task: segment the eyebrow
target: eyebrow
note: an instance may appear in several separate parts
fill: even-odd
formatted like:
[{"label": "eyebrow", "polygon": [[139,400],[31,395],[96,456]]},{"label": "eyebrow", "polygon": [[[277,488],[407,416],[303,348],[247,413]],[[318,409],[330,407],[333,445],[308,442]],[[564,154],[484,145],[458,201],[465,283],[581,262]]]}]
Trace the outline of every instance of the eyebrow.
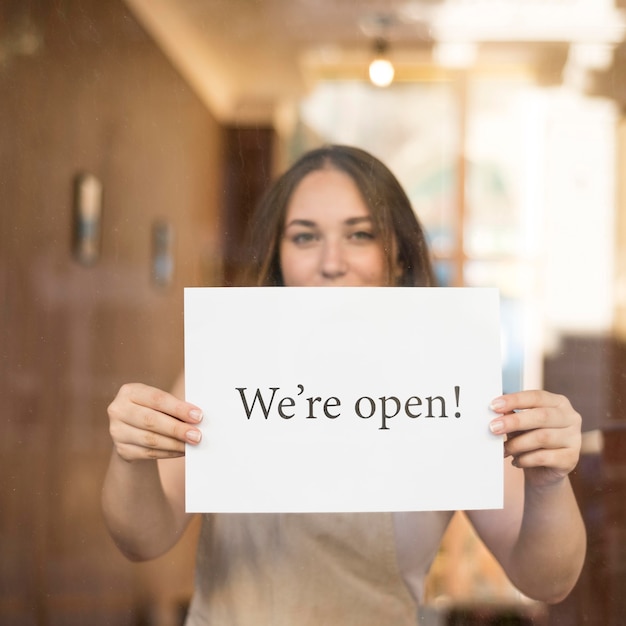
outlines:
[{"label": "eyebrow", "polygon": [[[317,225],[315,221],[304,219],[294,219],[284,226],[288,228],[292,226],[300,226],[312,228],[316,227]],[[343,222],[344,224],[350,226],[356,225],[365,222],[372,223],[372,218],[369,216],[356,216],[358,217],[349,218]]]}]

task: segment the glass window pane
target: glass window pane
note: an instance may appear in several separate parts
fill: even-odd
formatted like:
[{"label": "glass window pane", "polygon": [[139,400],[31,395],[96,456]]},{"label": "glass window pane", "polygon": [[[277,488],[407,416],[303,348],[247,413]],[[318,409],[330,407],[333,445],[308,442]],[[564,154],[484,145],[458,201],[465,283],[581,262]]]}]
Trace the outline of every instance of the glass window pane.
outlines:
[{"label": "glass window pane", "polygon": [[437,256],[449,257],[454,254],[456,211],[457,157],[459,144],[458,104],[453,86],[446,82],[396,83],[382,90],[360,81],[328,81],[319,83],[300,106],[298,131],[291,142],[291,152],[302,151],[321,143],[343,143],[357,146],[369,151],[381,159],[396,175],[406,191],[419,218],[426,229],[433,250]]}]

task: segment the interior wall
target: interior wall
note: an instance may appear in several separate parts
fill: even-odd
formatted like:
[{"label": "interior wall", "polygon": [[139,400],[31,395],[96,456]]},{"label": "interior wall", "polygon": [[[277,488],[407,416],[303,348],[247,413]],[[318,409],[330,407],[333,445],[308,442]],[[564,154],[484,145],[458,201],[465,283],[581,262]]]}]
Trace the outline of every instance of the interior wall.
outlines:
[{"label": "interior wall", "polygon": [[[189,544],[150,565],[131,565],[116,551],[102,524],[99,499],[103,476],[111,449],[106,408],[123,382],[137,381],[168,388],[183,365],[183,286],[220,283],[218,217],[222,201],[222,129],[139,26],[120,0],[68,0],[61,2],[4,0],[0,6],[0,463],[0,623],[5,624],[131,624],[143,619],[141,603],[148,607],[184,599],[192,580]],[[73,178],[83,170],[100,178],[104,189],[101,254],[95,266],[83,267],[71,255]],[[174,271],[171,285],[159,288],[151,279],[151,229],[156,219],[167,220],[175,234],[173,251]]]}]

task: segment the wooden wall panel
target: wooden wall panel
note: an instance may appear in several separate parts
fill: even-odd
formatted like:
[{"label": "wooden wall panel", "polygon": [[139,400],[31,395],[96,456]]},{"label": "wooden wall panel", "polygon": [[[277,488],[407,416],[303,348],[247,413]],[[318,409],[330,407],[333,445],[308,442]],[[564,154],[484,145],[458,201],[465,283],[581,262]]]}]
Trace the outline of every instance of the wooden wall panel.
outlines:
[{"label": "wooden wall panel", "polygon": [[[137,624],[157,606],[179,602],[190,590],[193,565],[193,532],[184,546],[149,565],[131,565],[115,549],[102,524],[99,501],[101,485],[111,446],[105,409],[121,383],[136,380],[168,388],[182,366],[182,286],[221,283],[218,217],[223,205],[223,130],[136,22],[120,0],[69,0],[62,2],[28,2],[5,0],[0,5],[0,28],[3,44],[13,37],[0,62],[0,436],[0,624]],[[94,267],[81,267],[71,256],[73,178],[83,169],[97,175],[104,185],[102,255]],[[166,219],[174,229],[174,278],[170,287],[157,287],[151,280],[151,229],[156,219]]]},{"label": "wooden wall panel", "polygon": [[225,284],[230,285],[235,283],[247,256],[244,248],[250,216],[273,178],[274,149],[276,142],[275,130],[268,127],[228,127],[226,131],[225,146],[225,209],[223,213],[223,246],[224,256],[223,263]]},{"label": "wooden wall panel", "polygon": [[565,337],[559,350],[545,362],[546,388],[567,395],[583,417],[583,431],[599,431],[599,437],[594,436],[594,440],[601,443],[582,457],[571,478],[587,529],[587,557],[581,576],[574,590],[565,601],[550,608],[550,626],[617,626],[623,623],[626,610],[624,591],[626,587],[626,476],[626,422],[624,380],[626,369],[626,347],[622,341],[608,337],[573,337]]}]

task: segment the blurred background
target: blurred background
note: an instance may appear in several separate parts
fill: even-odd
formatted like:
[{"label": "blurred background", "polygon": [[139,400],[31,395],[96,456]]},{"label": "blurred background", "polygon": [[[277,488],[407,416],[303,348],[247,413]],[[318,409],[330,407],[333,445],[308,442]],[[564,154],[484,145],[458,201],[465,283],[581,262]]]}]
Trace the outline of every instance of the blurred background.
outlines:
[{"label": "blurred background", "polygon": [[[229,285],[242,258],[242,236],[252,207],[271,179],[305,150],[327,142],[355,144],[372,152],[388,164],[402,182],[428,232],[441,285],[499,287],[502,297],[505,390],[541,386],[567,395],[583,417],[584,453],[573,479],[589,532],[588,559],[578,586],[567,600],[551,608],[530,602],[513,589],[459,514],[452,523],[429,579],[422,624],[623,624],[626,617],[626,122],[626,1],[612,0],[3,0],[0,7],[0,624],[6,625],[179,625],[191,592],[196,528],[192,528],[180,546],[152,564],[126,563],[107,535],[100,516],[100,488],[110,452],[106,408],[123,382],[139,381],[167,389],[183,366],[183,286]],[[370,77],[371,61],[383,61],[382,78]]]}]

